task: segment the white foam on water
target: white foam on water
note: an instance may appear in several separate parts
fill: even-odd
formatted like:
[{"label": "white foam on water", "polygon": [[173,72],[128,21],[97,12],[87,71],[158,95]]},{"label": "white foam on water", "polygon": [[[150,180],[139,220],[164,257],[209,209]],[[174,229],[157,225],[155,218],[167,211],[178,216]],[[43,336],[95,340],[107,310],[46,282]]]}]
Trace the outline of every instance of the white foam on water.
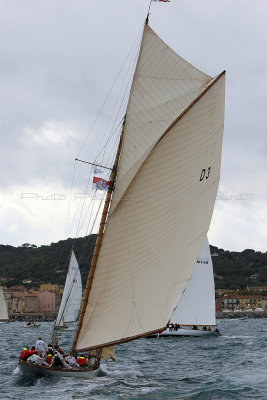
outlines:
[{"label": "white foam on water", "polygon": [[115,379],[121,378],[119,379],[132,378],[138,378],[143,376],[143,373],[139,371],[132,368],[127,369],[123,368],[116,368],[118,369],[109,370],[105,369],[105,374],[110,377],[117,378]]},{"label": "white foam on water", "polygon": [[257,339],[257,337],[256,336],[242,335],[235,335],[231,336],[223,335],[223,338],[226,339],[247,339],[245,340],[250,339]]},{"label": "white foam on water", "polygon": [[12,371],[12,375],[20,375],[21,373],[21,372],[18,366]]}]

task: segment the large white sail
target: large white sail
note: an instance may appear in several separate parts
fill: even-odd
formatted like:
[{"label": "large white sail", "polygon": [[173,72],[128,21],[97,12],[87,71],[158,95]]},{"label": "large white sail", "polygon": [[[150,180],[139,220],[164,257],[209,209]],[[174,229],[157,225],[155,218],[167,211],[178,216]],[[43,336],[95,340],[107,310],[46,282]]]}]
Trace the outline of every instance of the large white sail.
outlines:
[{"label": "large white sail", "polygon": [[64,326],[64,323],[73,322],[77,320],[80,308],[82,295],[82,287],[81,276],[77,260],[73,251],[72,250],[70,261],[69,268],[66,279],[62,298],[56,322],[56,326]]},{"label": "large white sail", "polygon": [[2,287],[0,287],[0,321],[4,321],[8,320],[8,315],[7,304],[4,295]]},{"label": "large white sail", "polygon": [[114,194],[111,209],[112,213],[141,165],[157,141],[178,115],[197,97],[212,78],[196,68],[173,51],[149,26],[145,24],[143,37],[127,110],[127,114],[119,168],[116,180],[116,190]]},{"label": "large white sail", "polygon": [[191,277],[183,295],[178,305],[171,318],[171,322],[175,324],[186,325],[199,325],[212,326],[216,325],[215,302],[215,291],[214,284],[213,269],[209,246],[208,239],[205,238]]},{"label": "large white sail", "polygon": [[119,200],[108,220],[82,325],[76,345],[78,351],[126,341],[165,327],[181,297],[191,275],[196,260],[209,227],[218,188],[224,120],[224,74],[221,74],[201,97],[188,108],[181,118],[176,120],[167,132],[162,132],[161,138],[152,149],[130,183],[123,198]]}]

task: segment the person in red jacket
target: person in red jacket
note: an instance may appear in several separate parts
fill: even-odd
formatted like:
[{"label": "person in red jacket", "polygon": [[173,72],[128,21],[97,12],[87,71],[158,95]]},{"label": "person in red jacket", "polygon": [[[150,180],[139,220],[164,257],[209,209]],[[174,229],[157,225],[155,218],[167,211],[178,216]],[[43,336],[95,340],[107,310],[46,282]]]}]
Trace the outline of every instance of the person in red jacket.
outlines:
[{"label": "person in red jacket", "polygon": [[86,367],[87,365],[87,361],[83,354],[76,360],[78,361],[76,361],[79,366],[82,367]]},{"label": "person in red jacket", "polygon": [[53,359],[53,355],[49,353],[46,357],[46,361],[50,366],[51,364]]},{"label": "person in red jacket", "polygon": [[29,350],[28,346],[26,347],[24,347],[20,355],[20,356],[19,360],[22,361],[26,361],[29,356]]},{"label": "person in red jacket", "polygon": [[30,350],[29,351],[29,357],[34,354],[35,350],[35,346],[32,346]]}]

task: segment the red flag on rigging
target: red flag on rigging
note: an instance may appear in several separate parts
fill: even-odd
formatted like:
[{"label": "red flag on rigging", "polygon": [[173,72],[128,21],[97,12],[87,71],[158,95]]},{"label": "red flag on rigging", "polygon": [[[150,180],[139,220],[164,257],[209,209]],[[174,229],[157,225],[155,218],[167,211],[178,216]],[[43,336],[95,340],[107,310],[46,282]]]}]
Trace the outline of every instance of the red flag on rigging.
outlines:
[{"label": "red flag on rigging", "polygon": [[102,178],[94,176],[92,186],[93,190],[107,190],[110,184],[110,182]]}]

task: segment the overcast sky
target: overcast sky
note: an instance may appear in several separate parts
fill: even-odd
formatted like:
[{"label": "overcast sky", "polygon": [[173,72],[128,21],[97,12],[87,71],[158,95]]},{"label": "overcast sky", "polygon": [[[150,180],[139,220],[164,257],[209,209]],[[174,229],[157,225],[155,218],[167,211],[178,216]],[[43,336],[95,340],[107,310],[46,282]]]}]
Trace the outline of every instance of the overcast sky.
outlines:
[{"label": "overcast sky", "polygon": [[[110,89],[134,42],[140,35],[148,6],[149,0],[0,0],[0,131],[1,135],[0,180],[0,244],[20,245],[24,243],[47,244],[65,238],[65,233],[74,162],[76,156],[86,160],[94,160],[109,131],[105,131],[116,93],[111,95],[92,131],[91,127]],[[198,68],[213,77],[226,68],[227,73],[225,130],[220,187],[209,234],[210,243],[225,249],[241,251],[246,248],[267,251],[267,109],[267,0],[171,0],[170,4],[152,3],[150,24],[160,37],[179,54]],[[89,173],[88,165],[76,164],[73,193],[81,193]],[[116,143],[118,133],[116,130],[102,160],[110,165],[111,161],[110,154]],[[69,222],[78,204],[82,205],[82,201],[72,196]],[[54,194],[66,194],[66,200],[43,200]],[[74,237],[77,229],[74,225],[68,233]],[[87,232],[84,227],[79,234]],[[86,199],[87,208],[90,200]]]}]

